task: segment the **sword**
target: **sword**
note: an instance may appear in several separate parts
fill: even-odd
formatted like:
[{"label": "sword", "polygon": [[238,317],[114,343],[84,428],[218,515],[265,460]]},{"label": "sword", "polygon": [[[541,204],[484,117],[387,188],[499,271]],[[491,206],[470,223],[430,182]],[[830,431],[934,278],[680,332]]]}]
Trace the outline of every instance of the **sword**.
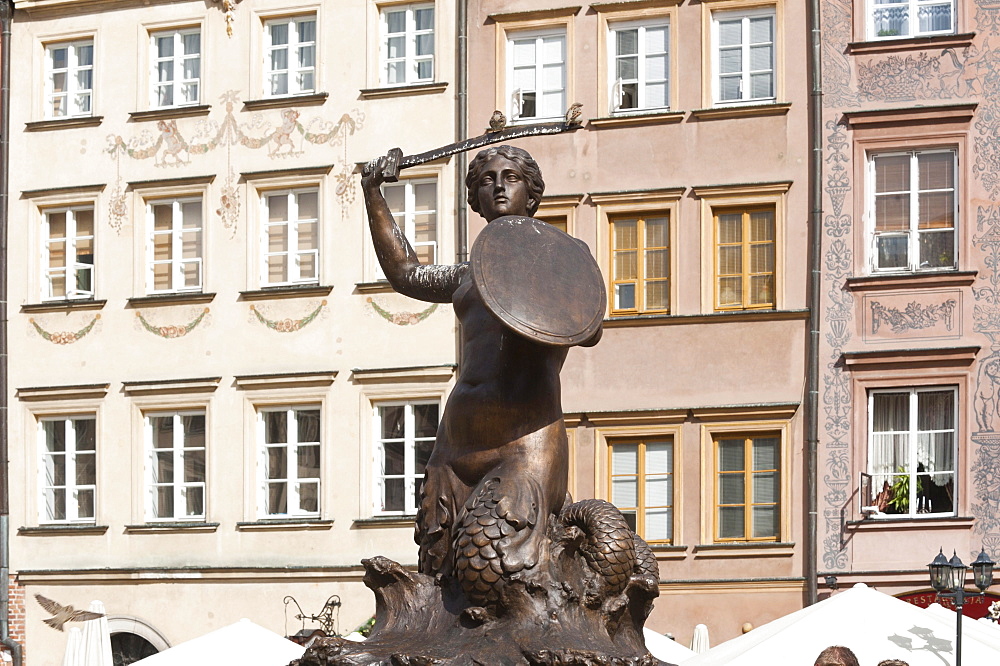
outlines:
[{"label": "sword", "polygon": [[482,135],[417,154],[404,156],[400,148],[392,148],[387,155],[383,174],[385,182],[397,182],[400,170],[418,165],[462,152],[513,139],[531,136],[549,135],[575,131],[581,128],[579,105],[572,105],[564,121],[523,125],[488,132]]}]

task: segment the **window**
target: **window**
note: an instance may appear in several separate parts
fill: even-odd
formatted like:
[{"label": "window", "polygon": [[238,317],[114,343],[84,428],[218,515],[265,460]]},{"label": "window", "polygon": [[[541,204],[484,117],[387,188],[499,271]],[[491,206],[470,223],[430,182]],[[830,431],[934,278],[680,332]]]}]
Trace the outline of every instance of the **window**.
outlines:
[{"label": "window", "polygon": [[318,189],[297,189],[262,193],[264,228],[262,236],[262,284],[269,285],[313,283],[318,282],[318,231],[319,219]]},{"label": "window", "polygon": [[947,270],[956,268],[956,224],[958,205],[956,184],[957,154],[955,150],[927,150],[872,154],[869,158],[869,188],[868,215],[871,232],[871,265],[874,272]]},{"label": "window", "polygon": [[383,38],[381,48],[381,84],[386,85],[401,85],[433,81],[434,77],[434,4],[417,4],[405,6],[396,6],[381,9],[381,26]]},{"label": "window", "polygon": [[756,208],[713,210],[716,234],[716,310],[751,309],[775,308],[775,212],[772,206]]},{"label": "window", "polygon": [[564,30],[553,32],[510,35],[507,45],[507,87],[510,106],[508,116],[511,120],[523,120],[562,117],[566,111],[566,86],[567,76],[566,47],[566,35]]},{"label": "window", "polygon": [[47,118],[55,118],[92,115],[94,56],[93,39],[47,45],[45,50],[46,74],[46,94],[45,113]]},{"label": "window", "polygon": [[955,479],[957,391],[949,386],[869,391],[869,444],[868,465],[876,507],[883,513],[913,517],[919,514],[953,514],[955,509]]},{"label": "window", "polygon": [[954,0],[868,0],[868,17],[867,24],[868,38],[873,40],[955,33],[955,19]]},{"label": "window", "polygon": [[149,229],[147,253],[149,258],[147,266],[147,292],[154,293],[189,291],[198,291],[202,288],[203,241],[202,218],[202,199],[192,198],[152,201],[147,203],[147,214]]},{"label": "window", "polygon": [[39,420],[39,439],[41,455],[41,493],[40,522],[93,522],[95,518],[96,470],[96,417],[82,415],[72,417],[46,418]]},{"label": "window", "polygon": [[301,17],[272,20],[265,23],[266,42],[265,49],[265,94],[272,97],[310,93],[315,92],[316,48],[316,21],[315,14]]},{"label": "window", "polygon": [[623,112],[650,109],[660,109],[669,107],[669,20],[665,18],[654,24],[637,24],[633,23],[612,25],[610,29],[609,70],[613,73],[609,76],[611,112]]},{"label": "window", "polygon": [[320,476],[321,432],[319,407],[302,406],[276,409],[271,407],[258,412],[258,423],[261,459],[258,466],[262,476],[261,511],[264,516],[318,516],[320,509]]},{"label": "window", "polygon": [[619,508],[632,529],[648,542],[670,543],[673,536],[673,475],[674,469],[673,440],[670,436],[660,439],[646,439],[635,441],[610,441],[611,502]]},{"label": "window", "polygon": [[200,31],[197,27],[193,29],[162,31],[151,34],[152,62],[151,82],[152,80],[151,103],[152,108],[160,108],[198,104],[200,99],[201,44]]},{"label": "window", "polygon": [[669,274],[670,268],[669,215],[657,216],[620,217],[611,219],[612,315],[632,314],[661,313],[669,311]]},{"label": "window", "polygon": [[716,541],[777,541],[780,534],[780,435],[776,433],[731,434],[715,435],[716,519]]},{"label": "window", "polygon": [[375,457],[375,514],[415,514],[419,503],[419,487],[436,438],[440,405],[436,402],[404,402],[392,404],[380,404],[374,407]]},{"label": "window", "polygon": [[403,232],[413,248],[422,264],[437,264],[437,180],[433,178],[426,179],[401,179],[396,183],[383,185],[384,196],[396,223]]},{"label": "window", "polygon": [[759,103],[776,100],[775,12],[773,7],[743,12],[713,12],[712,29],[713,53],[713,97],[716,104]]},{"label": "window", "polygon": [[182,411],[178,412],[147,414],[145,420],[145,438],[148,455],[146,472],[147,484],[147,520],[205,519],[206,483],[206,417],[204,411]]},{"label": "window", "polygon": [[43,232],[45,247],[45,261],[42,300],[85,299],[94,297],[94,210],[92,206],[48,209],[43,214]]}]

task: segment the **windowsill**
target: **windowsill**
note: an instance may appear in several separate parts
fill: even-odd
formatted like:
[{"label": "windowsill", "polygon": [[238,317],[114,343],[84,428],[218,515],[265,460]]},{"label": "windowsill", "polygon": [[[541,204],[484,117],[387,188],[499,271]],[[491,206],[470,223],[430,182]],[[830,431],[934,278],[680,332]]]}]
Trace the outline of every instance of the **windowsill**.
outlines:
[{"label": "windowsill", "polygon": [[263,519],[251,522],[237,522],[236,527],[237,531],[266,531],[305,530],[329,530],[335,521],[331,520],[322,520],[318,518],[301,517],[301,518]]},{"label": "windowsill", "polygon": [[52,524],[50,525],[26,526],[19,527],[17,533],[20,536],[39,536],[58,535],[62,536],[71,535],[104,535],[110,527],[106,525],[82,524]]},{"label": "windowsill", "polygon": [[976,35],[975,31],[967,33],[914,37],[905,37],[853,42],[849,43],[845,52],[849,55],[857,55],[916,50],[953,48],[958,49],[971,45]]},{"label": "windowsill", "polygon": [[375,99],[391,97],[442,93],[446,90],[449,84],[446,82],[432,82],[430,83],[423,83],[389,86],[365,89],[360,90],[360,97],[363,99]]},{"label": "windowsill", "polygon": [[746,557],[791,557],[794,553],[796,544],[792,542],[731,542],[727,543],[704,544],[693,547],[696,558],[723,558]]},{"label": "windowsill", "polygon": [[178,292],[176,293],[160,294],[137,297],[132,297],[127,300],[127,307],[131,308],[148,306],[171,305],[179,305],[211,302],[217,295],[213,292]]},{"label": "windowsill", "polygon": [[219,526],[219,523],[195,522],[164,522],[160,523],[147,523],[135,525],[126,525],[124,530],[126,534],[145,534],[170,532],[179,533],[202,532],[215,532]]},{"label": "windowsill", "polygon": [[352,528],[366,529],[369,528],[389,528],[404,527],[413,528],[416,515],[394,515],[392,516],[380,516],[355,519],[352,524]]},{"label": "windowsill", "polygon": [[322,296],[328,295],[332,291],[333,287],[329,285],[283,285],[281,286],[267,287],[257,290],[240,292],[240,300],[256,301],[277,298],[307,297]]},{"label": "windowsill", "polygon": [[212,105],[201,105],[185,106],[130,112],[129,117],[129,122],[156,120],[205,115],[209,113]]},{"label": "windowsill", "polygon": [[971,271],[944,271],[913,273],[889,274],[879,274],[846,278],[846,287],[852,291],[866,290],[873,291],[903,289],[948,287],[968,286],[973,284],[978,273],[975,269]]},{"label": "windowsill", "polygon": [[725,106],[692,110],[690,115],[697,120],[713,120],[748,117],[785,115],[790,111],[791,102],[781,103],[773,103],[752,104]]},{"label": "windowsill", "polygon": [[687,554],[688,546],[683,545],[663,544],[648,544],[655,557],[659,560],[670,559],[678,560],[686,558]]},{"label": "windowsill", "polygon": [[959,516],[909,517],[896,517],[888,516],[883,518],[869,518],[858,520],[851,520],[846,522],[847,527],[855,531],[909,530],[964,528],[970,528],[975,521],[975,517]]},{"label": "windowsill", "polygon": [[619,316],[604,319],[603,326],[607,328],[642,325],[664,325],[695,324],[726,321],[730,322],[751,320],[758,321],[807,320],[809,311],[804,308],[794,310],[753,310],[731,311],[682,315],[659,314]]},{"label": "windowsill", "polygon": [[645,112],[637,111],[629,113],[620,113],[610,116],[590,119],[590,124],[596,128],[647,125],[657,125],[681,123],[686,113],[682,111],[661,111]]},{"label": "windowsill", "polygon": [[98,310],[103,308],[107,304],[107,299],[66,299],[68,300],[48,301],[39,303],[25,304],[21,305],[20,310],[23,313],[29,313],[50,312],[80,310]]},{"label": "windowsill", "polygon": [[25,123],[25,131],[31,132],[57,130],[85,127],[90,127],[99,126],[103,120],[103,116],[84,116],[80,117],[71,117],[29,122]]},{"label": "windowsill", "polygon": [[373,281],[356,283],[355,288],[358,293],[389,293],[395,291],[387,279],[383,279]]},{"label": "windowsill", "polygon": [[244,101],[243,108],[245,111],[249,111],[297,106],[321,105],[328,99],[330,93],[324,92],[314,93],[296,95],[289,95],[277,97],[271,97]]}]

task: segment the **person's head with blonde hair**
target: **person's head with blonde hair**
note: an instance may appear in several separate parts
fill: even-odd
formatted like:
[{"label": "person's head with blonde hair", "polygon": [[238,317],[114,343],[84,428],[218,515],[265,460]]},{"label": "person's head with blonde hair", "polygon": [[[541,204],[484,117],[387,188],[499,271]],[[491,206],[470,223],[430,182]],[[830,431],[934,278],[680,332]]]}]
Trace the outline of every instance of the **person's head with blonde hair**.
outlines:
[{"label": "person's head with blonde hair", "polygon": [[853,651],[846,647],[842,646],[830,646],[822,651],[816,660],[814,666],[860,666],[857,658]]}]

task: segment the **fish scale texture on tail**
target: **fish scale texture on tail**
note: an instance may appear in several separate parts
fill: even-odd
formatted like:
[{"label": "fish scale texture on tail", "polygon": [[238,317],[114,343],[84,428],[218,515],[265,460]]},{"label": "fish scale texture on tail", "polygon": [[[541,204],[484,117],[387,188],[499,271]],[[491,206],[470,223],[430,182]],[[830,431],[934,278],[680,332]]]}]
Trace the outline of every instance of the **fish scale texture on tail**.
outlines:
[{"label": "fish scale texture on tail", "polygon": [[[578,501],[564,509],[561,518],[564,524],[577,526],[583,530],[587,539],[581,550],[591,569],[602,576],[610,591],[615,594],[624,590],[631,575],[636,572],[636,536],[628,525],[618,508],[606,501],[594,499]],[[648,547],[643,540],[642,544],[648,552]]]}]

